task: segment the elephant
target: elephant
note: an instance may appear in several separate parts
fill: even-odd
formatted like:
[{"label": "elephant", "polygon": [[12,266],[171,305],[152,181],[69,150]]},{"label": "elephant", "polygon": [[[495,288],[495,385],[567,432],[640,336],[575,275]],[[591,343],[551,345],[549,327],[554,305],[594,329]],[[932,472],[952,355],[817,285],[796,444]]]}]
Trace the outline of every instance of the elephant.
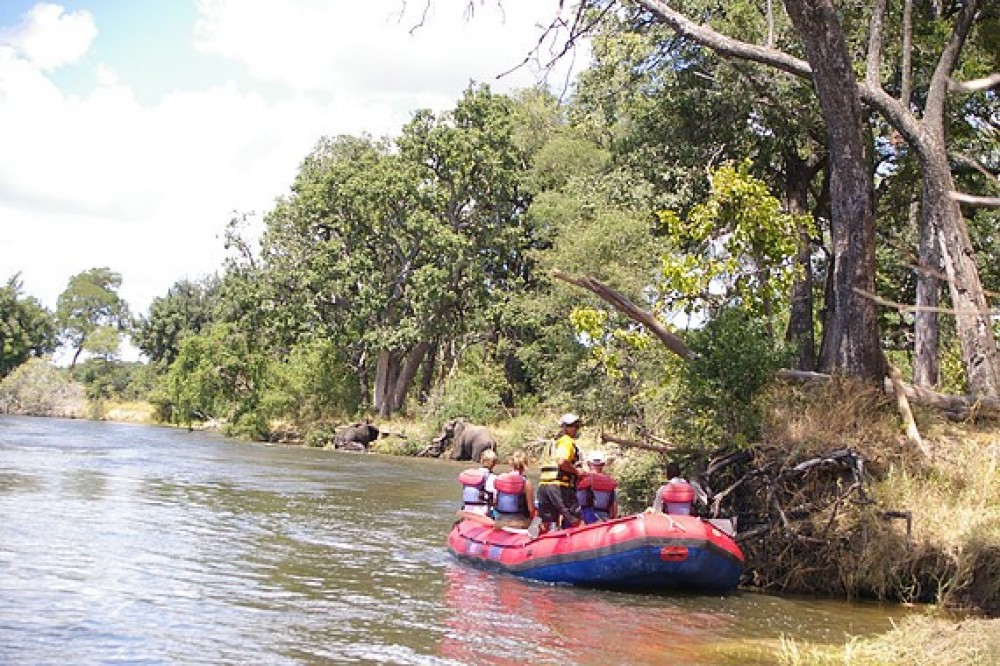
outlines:
[{"label": "elephant", "polygon": [[354,451],[363,451],[367,450],[369,444],[380,436],[380,432],[377,427],[367,422],[353,424],[336,434],[334,441],[334,447],[338,449]]},{"label": "elephant", "polygon": [[455,460],[469,460],[478,462],[484,450],[490,449],[496,451],[497,447],[496,439],[487,427],[470,424],[461,418],[456,418],[445,423],[441,434],[433,440],[439,451],[443,450],[450,441],[452,448],[450,459]]}]

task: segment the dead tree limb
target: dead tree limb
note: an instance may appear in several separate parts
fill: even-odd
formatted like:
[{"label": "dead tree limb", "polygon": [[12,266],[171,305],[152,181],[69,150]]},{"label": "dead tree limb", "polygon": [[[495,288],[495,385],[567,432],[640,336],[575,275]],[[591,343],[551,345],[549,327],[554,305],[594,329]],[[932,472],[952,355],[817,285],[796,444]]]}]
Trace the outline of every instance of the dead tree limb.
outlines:
[{"label": "dead tree limb", "polygon": [[905,426],[907,439],[925,458],[929,457],[929,452],[923,441],[915,422],[903,385],[900,371],[895,365],[889,365],[889,377],[892,384],[894,394],[896,398],[897,408]]},{"label": "dead tree limb", "polygon": [[[968,416],[972,415],[993,419],[1000,419],[1000,400],[992,398],[979,398],[944,394],[903,382],[902,389],[910,403]],[[806,383],[830,382],[831,376],[821,373],[784,369],[777,372],[776,376],[781,379]],[[885,378],[884,389],[887,392],[895,392],[891,379]]]},{"label": "dead tree limb", "polygon": [[672,451],[674,447],[640,442],[633,441],[602,433],[601,436],[602,443],[613,443],[624,447],[644,449],[662,453],[668,453]]},{"label": "dead tree limb", "polygon": [[630,300],[619,292],[591,276],[573,277],[561,271],[553,271],[552,275],[558,279],[590,291],[634,321],[643,325],[654,335],[672,352],[686,361],[694,360],[698,355],[688,347],[681,338],[667,329],[653,314],[641,309]]}]

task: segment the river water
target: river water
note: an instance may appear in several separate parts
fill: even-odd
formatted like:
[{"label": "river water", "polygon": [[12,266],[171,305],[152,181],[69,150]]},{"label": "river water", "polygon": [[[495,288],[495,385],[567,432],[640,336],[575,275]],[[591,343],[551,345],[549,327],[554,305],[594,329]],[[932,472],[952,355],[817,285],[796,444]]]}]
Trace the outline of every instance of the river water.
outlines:
[{"label": "river water", "polygon": [[444,545],[458,505],[457,463],[240,443],[211,434],[138,425],[0,416],[0,664],[225,664],[521,664],[667,664],[770,663],[782,637],[842,646],[845,636],[884,632],[905,612],[901,607],[783,598],[740,591],[726,596],[631,594],[545,585],[480,571],[454,561]]}]

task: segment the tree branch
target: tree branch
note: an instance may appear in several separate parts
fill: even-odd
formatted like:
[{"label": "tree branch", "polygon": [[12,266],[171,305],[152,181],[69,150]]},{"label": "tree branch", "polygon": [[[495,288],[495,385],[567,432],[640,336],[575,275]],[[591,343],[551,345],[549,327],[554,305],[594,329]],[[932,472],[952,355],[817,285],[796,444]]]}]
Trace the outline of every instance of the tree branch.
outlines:
[{"label": "tree branch", "polygon": [[634,321],[643,325],[662,342],[671,351],[686,361],[694,360],[698,355],[688,348],[682,339],[670,331],[650,313],[643,310],[634,304],[626,297],[609,286],[590,276],[575,278],[560,271],[553,271],[553,277],[590,291]]},{"label": "tree branch", "polygon": [[989,90],[1000,86],[1000,71],[983,78],[962,82],[949,78],[948,83],[948,90],[952,92],[970,93]]},{"label": "tree branch", "polygon": [[1000,197],[991,197],[972,195],[956,191],[951,191],[950,197],[962,204],[980,208],[1000,208]]},{"label": "tree branch", "polygon": [[715,31],[711,26],[697,24],[672,8],[663,0],[637,0],[637,4],[651,13],[678,33],[713,50],[723,56],[740,58],[771,66],[798,77],[812,79],[812,69],[808,62],[773,48],[763,47],[734,39]]},{"label": "tree branch", "polygon": [[927,99],[924,109],[924,120],[938,124],[942,123],[946,95],[951,74],[957,65],[960,54],[975,18],[982,0],[967,0],[960,9],[947,44],[943,50],[937,64],[929,86]]}]

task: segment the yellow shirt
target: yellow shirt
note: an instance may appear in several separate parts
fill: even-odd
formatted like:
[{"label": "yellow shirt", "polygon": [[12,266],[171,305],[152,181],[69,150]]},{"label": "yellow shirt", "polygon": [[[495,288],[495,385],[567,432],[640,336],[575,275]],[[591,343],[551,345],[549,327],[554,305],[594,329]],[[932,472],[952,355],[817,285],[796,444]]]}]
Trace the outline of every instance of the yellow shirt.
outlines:
[{"label": "yellow shirt", "polygon": [[578,456],[578,451],[574,439],[567,434],[563,434],[555,443],[553,458],[544,462],[541,468],[539,484],[554,484],[566,486],[572,485],[573,481],[566,472],[559,470],[558,463],[560,459],[569,461],[572,465],[576,463]]}]

